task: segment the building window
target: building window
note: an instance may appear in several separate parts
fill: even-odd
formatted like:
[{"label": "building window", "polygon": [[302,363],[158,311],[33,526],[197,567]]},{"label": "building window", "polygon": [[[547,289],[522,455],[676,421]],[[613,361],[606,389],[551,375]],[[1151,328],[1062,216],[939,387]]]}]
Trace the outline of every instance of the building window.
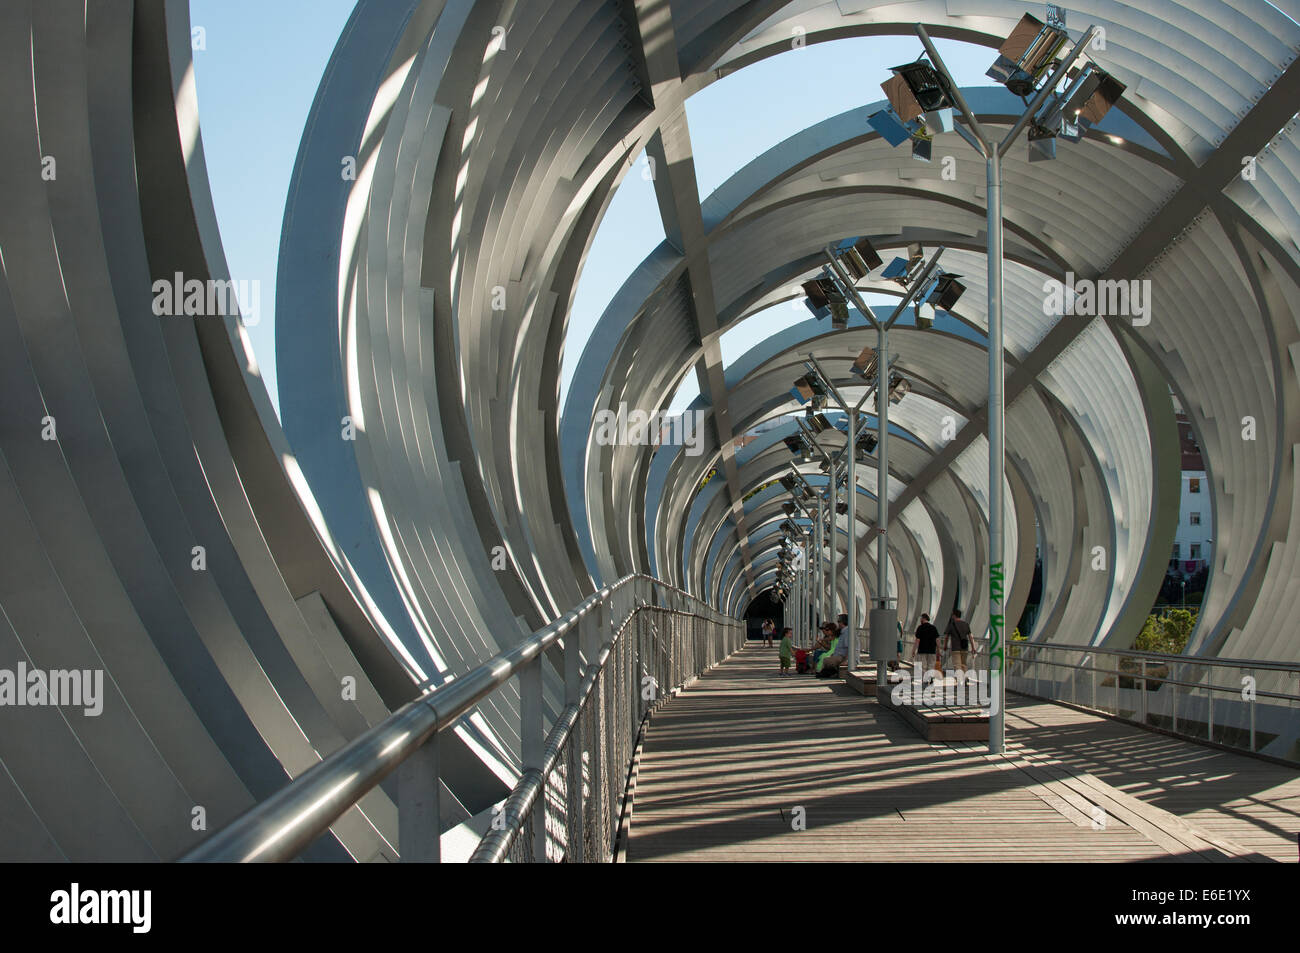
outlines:
[{"label": "building window", "polygon": [[1199,560],[1201,557],[1201,546],[1198,544],[1190,544],[1190,559],[1195,560]]},{"label": "building window", "polygon": [[1195,526],[1199,526],[1201,522],[1201,514],[1198,512],[1191,512],[1189,518],[1190,525]]},{"label": "building window", "polygon": [[1200,478],[1189,478],[1189,493],[1200,493]]},{"label": "building window", "polygon": [[1174,543],[1173,548],[1172,557],[1179,560],[1181,552],[1181,543]]}]

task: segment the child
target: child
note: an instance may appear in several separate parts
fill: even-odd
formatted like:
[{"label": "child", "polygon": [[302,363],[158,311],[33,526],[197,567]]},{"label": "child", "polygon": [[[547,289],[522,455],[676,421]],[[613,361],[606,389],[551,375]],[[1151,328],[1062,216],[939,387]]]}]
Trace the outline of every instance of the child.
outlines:
[{"label": "child", "polygon": [[779,647],[780,675],[787,675],[790,667],[793,653],[793,631],[791,627],[784,627]]}]

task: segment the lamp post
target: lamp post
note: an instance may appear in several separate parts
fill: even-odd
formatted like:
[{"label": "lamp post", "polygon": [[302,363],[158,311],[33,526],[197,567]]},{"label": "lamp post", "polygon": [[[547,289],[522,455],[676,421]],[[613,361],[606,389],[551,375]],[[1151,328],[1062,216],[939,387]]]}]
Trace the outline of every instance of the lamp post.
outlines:
[{"label": "lamp post", "polygon": [[896,610],[891,608],[888,594],[889,458],[889,383],[892,363],[889,357],[888,331],[921,291],[927,287],[945,248],[937,249],[887,320],[880,322],[859,294],[854,281],[829,246],[824,252],[841,288],[877,332],[876,374],[874,389],[869,386],[857,404],[850,407],[814,358],[809,356],[822,382],[848,417],[848,439],[846,445],[849,473],[848,518],[849,530],[847,601],[848,605],[850,658],[855,666],[859,656],[856,615],[856,456],[861,408],[871,394],[875,392],[877,411],[877,576],[875,606],[871,613],[870,655],[877,662],[877,686],[886,685],[887,647],[895,642]]},{"label": "lamp post", "polygon": [[827,524],[829,552],[829,570],[827,580],[827,589],[826,616],[823,621],[833,621],[836,611],[837,555],[838,518],[837,505],[837,472],[835,460],[831,459],[828,473],[829,478],[828,485]]},{"label": "lamp post", "polygon": [[1002,202],[1002,160],[1025,127],[1059,85],[1097,31],[1091,25],[1037,93],[1030,105],[1000,142],[994,142],[969,107],[922,24],[915,27],[935,70],[943,77],[952,99],[970,128],[955,127],[961,136],[986,159],[987,187],[989,390],[988,413],[989,470],[989,536],[988,553],[990,602],[989,643],[989,674],[991,705],[989,731],[989,752],[1002,753],[1005,739],[1004,562],[1005,396],[1004,335],[1002,321],[1004,230]]}]

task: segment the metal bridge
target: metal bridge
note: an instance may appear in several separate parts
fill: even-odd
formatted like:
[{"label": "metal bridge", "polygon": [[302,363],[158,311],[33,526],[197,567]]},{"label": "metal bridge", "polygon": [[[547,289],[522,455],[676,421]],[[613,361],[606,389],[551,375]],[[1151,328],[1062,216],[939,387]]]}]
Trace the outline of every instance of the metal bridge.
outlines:
[{"label": "metal bridge", "polygon": [[[1093,0],[1031,9],[1023,0],[806,2],[779,0],[359,0],[319,83],[286,199],[277,278],[278,416],[252,351],[209,190],[189,5],[183,0],[6,0],[0,4],[0,860],[647,860],[677,857],[898,856],[1287,859],[1297,808],[1300,539],[1300,4],[1295,0]],[[1002,85],[949,90],[962,115],[920,137],[941,161],[928,165],[886,140],[870,119],[893,107],[864,82],[863,106],[807,126],[702,195],[686,105],[690,95],[772,57],[801,55],[815,83],[817,44],[893,37],[918,56],[934,36],[997,57],[1028,11],[1126,92],[1100,121],[1061,133],[1057,159],[1043,162],[1044,125],[1000,159],[1000,200],[972,143],[1022,131],[1025,100]],[[959,608],[981,638],[1024,616],[1035,587],[1034,627],[985,668],[1004,669],[1006,751],[918,740],[894,705],[837,683],[777,679],[770,656],[746,644],[743,611],[764,592],[783,591],[802,642],[817,619],[895,613],[905,632]],[[571,310],[599,223],[646,156],[664,238],[628,275],[585,345],[563,406],[559,383]],[[1179,519],[1181,415],[1204,457],[1209,580],[1185,652],[1165,657],[1130,650],[1164,582]],[[848,239],[909,262],[918,243],[969,286],[938,320],[893,320],[874,384],[860,362],[888,311],[848,307],[862,294],[903,296],[878,267],[842,288],[826,257]],[[771,306],[801,309],[806,281],[852,292],[830,321],[803,316],[724,363],[721,337]],[[1066,278],[1148,287],[1144,317],[1054,313],[1043,291]],[[692,381],[695,445],[606,433],[608,415],[659,414]],[[848,433],[813,394],[812,375],[850,407]],[[859,448],[854,437],[872,413],[890,450]],[[959,842],[937,832],[944,816],[972,836]],[[1001,255],[987,222],[1000,201]],[[879,643],[860,661],[886,665]]]}]

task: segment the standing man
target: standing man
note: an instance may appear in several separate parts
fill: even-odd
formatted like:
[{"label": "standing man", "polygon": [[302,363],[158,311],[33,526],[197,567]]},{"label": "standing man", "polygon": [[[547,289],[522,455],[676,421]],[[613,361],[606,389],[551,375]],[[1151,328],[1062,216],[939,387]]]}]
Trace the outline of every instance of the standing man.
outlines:
[{"label": "standing man", "polygon": [[940,634],[936,627],[932,624],[927,613],[921,613],[921,621],[916,630],[914,643],[911,655],[911,659],[913,663],[913,675],[916,675],[916,659],[919,651],[921,659],[921,674],[919,680],[923,683],[928,678],[933,679],[938,642]]},{"label": "standing man", "polygon": [[964,679],[967,673],[967,656],[971,631],[969,624],[961,618],[961,610],[954,607],[950,621],[945,632],[947,638],[946,645],[948,651],[955,654],[955,658]]}]

